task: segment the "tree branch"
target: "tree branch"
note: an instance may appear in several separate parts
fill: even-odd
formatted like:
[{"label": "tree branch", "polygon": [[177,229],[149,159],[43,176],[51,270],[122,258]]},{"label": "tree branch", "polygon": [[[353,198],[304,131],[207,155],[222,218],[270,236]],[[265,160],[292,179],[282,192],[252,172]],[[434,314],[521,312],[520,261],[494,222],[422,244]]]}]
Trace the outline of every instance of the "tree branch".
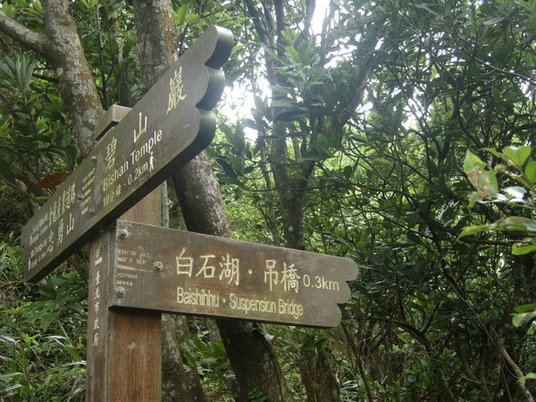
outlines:
[{"label": "tree branch", "polygon": [[262,23],[262,19],[254,3],[250,0],[245,0],[245,4],[247,12],[251,17],[256,31],[262,44],[268,45],[268,34],[264,28]]},{"label": "tree branch", "polygon": [[[368,80],[369,75],[374,66],[376,53],[376,49],[380,35],[383,34],[384,24],[386,17],[384,13],[378,12],[377,16],[368,28],[364,32],[364,36],[361,43],[354,53],[356,57],[355,61],[359,63],[360,67],[359,66],[353,79],[354,84],[352,89],[342,100],[339,110],[335,113],[331,119],[331,125],[328,129],[328,132],[334,129],[339,130],[353,117],[357,108],[362,102]],[[385,42],[389,42],[389,38],[386,38],[382,47],[386,47]]]},{"label": "tree branch", "polygon": [[512,358],[506,349],[503,341],[501,337],[497,334],[495,330],[491,329],[489,334],[494,337],[493,341],[497,347],[498,350],[501,357],[507,364],[514,373],[517,380],[516,384],[518,388],[524,397],[526,401],[530,402],[534,402],[534,399],[530,391],[521,380],[524,376],[524,374],[522,370]]},{"label": "tree branch", "polygon": [[35,32],[31,30],[9,17],[0,11],[0,31],[18,42],[25,47],[30,49],[46,57],[48,52],[47,39],[45,34]]}]

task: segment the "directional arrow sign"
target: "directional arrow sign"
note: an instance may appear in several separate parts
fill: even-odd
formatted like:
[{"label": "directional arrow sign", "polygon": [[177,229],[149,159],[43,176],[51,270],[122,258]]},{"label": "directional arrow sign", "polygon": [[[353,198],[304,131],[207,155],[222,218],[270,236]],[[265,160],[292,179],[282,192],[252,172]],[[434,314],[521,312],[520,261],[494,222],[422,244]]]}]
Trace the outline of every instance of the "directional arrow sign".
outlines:
[{"label": "directional arrow sign", "polygon": [[118,221],[113,254],[115,258],[113,273],[111,306],[118,306],[190,314],[236,318],[269,322],[322,327],[334,327],[340,322],[341,312],[338,305],[350,300],[350,291],[347,281],[357,278],[357,265],[350,259],[205,235],[160,227],[122,221]]},{"label": "directional arrow sign", "polygon": [[224,75],[220,68],[229,56],[232,46],[232,34],[227,30],[212,26],[179,58],[137,104],[131,110],[126,117],[97,144],[93,152],[57,190],[23,229],[21,241],[25,251],[25,266],[24,275],[26,280],[39,280],[90,237],[99,226],[112,222],[162,182],[170,173],[202,151],[211,142],[215,129],[215,119],[211,111],[221,96],[225,82]]}]

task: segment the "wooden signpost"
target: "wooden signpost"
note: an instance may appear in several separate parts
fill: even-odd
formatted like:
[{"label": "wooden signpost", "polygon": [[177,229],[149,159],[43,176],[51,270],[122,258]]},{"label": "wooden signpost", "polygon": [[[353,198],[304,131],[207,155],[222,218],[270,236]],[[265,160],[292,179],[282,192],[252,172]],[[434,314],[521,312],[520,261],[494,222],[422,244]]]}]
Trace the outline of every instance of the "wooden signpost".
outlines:
[{"label": "wooden signpost", "polygon": [[112,252],[114,259],[111,306],[145,309],[170,312],[245,319],[288,324],[324,327],[333,327],[339,324],[342,315],[338,306],[350,299],[350,291],[347,282],[357,277],[357,265],[350,259],[229,239],[118,220]]},{"label": "wooden signpost", "polygon": [[159,400],[161,383],[160,328],[160,312],[167,312],[212,316],[321,327],[337,326],[342,316],[338,305],[347,302],[351,294],[347,282],[357,278],[357,265],[349,259],[239,241],[158,227],[160,203],[158,192],[153,191],[171,172],[192,158],[210,143],[215,130],[215,120],[211,111],[221,96],[225,79],[220,68],[230,55],[233,40],[230,31],[212,26],[192,45],[131,110],[113,109],[97,126],[96,133],[106,130],[111,120],[122,120],[97,143],[93,152],[64,183],[23,229],[21,240],[24,250],[25,280],[37,281],[53,269],[82,244],[94,238],[90,260],[87,369],[87,401],[120,401]]}]

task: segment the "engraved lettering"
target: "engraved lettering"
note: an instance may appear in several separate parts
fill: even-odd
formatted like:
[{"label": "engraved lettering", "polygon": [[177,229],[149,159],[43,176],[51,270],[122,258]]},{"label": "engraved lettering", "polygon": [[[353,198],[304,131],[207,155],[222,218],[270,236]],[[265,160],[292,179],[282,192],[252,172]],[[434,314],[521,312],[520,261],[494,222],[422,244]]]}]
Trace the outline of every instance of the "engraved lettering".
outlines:
[{"label": "engraved lettering", "polygon": [[154,130],[152,136],[148,138],[146,142],[145,142],[139,147],[133,150],[130,154],[130,162],[134,165],[140,161],[144,156],[148,155],[152,155],[153,150],[154,146],[162,140],[163,134],[162,130]]},{"label": "engraved lettering", "polygon": [[249,312],[254,312],[269,313],[276,314],[277,310],[276,303],[273,301],[265,299],[267,298],[262,299],[248,298],[240,297],[233,293],[229,293],[229,301],[230,299],[229,307],[233,310],[239,310],[243,311],[247,316]]},{"label": "engraved lettering", "polygon": [[269,284],[269,288],[271,292],[273,290],[273,286],[278,284],[278,273],[275,269],[276,264],[276,260],[266,260],[265,262],[266,266],[266,270],[264,272],[264,282]]},{"label": "engraved lettering", "polygon": [[186,95],[181,94],[183,90],[182,73],[182,66],[180,66],[178,70],[174,72],[174,76],[170,78],[170,83],[169,88],[170,86],[168,101],[168,106],[167,110],[166,115],[177,107],[182,100],[186,99]]},{"label": "engraved lettering", "polygon": [[297,271],[294,267],[294,263],[288,266],[284,262],[284,270],[281,272],[282,274],[281,282],[283,283],[284,291],[288,291],[292,289],[297,293],[298,293],[299,278],[300,279],[302,278],[297,275]]},{"label": "engraved lettering", "polygon": [[126,160],[125,161],[122,165],[117,168],[116,168],[106,175],[103,180],[103,192],[105,192],[111,188],[129,169],[129,162],[130,161]]},{"label": "engraved lettering", "polygon": [[219,278],[221,280],[226,278],[229,285],[233,281],[237,287],[240,281],[239,260],[238,258],[232,258],[227,252],[226,257],[221,256],[221,261],[219,264],[222,269]]},{"label": "engraved lettering", "polygon": [[193,258],[189,257],[183,257],[184,253],[186,252],[186,248],[183,247],[180,256],[176,256],[177,275],[187,275],[190,279],[192,275],[193,265]]},{"label": "engraved lettering", "polygon": [[181,287],[177,287],[177,296],[176,300],[177,304],[182,304],[198,306],[219,307],[219,294],[212,293],[210,289],[196,289],[189,288],[186,290]]},{"label": "engraved lettering", "polygon": [[296,303],[292,301],[281,299],[279,299],[278,304],[278,313],[281,314],[288,315],[292,316],[296,320],[302,316],[304,311],[302,304]]},{"label": "engraved lettering", "polygon": [[136,143],[141,136],[146,133],[147,129],[147,116],[144,117],[144,120],[142,124],[142,114],[140,111],[139,116],[138,130],[133,130],[134,139],[134,143]]}]

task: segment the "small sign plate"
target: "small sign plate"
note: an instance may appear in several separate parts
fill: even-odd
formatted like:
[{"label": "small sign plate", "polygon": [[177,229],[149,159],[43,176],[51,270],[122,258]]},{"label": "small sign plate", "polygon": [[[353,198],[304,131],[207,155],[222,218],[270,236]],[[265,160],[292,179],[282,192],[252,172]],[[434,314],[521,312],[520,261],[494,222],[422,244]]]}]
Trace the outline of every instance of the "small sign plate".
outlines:
[{"label": "small sign plate", "polygon": [[113,271],[113,292],[111,305],[125,307],[201,315],[236,318],[286,324],[323,327],[333,327],[339,324],[342,315],[338,305],[350,300],[350,290],[347,282],[356,278],[358,273],[357,265],[350,259],[205,235],[160,227],[123,221],[118,221],[115,244],[115,261]]}]

